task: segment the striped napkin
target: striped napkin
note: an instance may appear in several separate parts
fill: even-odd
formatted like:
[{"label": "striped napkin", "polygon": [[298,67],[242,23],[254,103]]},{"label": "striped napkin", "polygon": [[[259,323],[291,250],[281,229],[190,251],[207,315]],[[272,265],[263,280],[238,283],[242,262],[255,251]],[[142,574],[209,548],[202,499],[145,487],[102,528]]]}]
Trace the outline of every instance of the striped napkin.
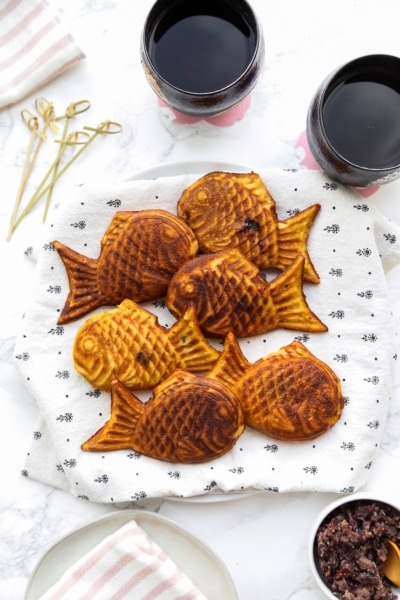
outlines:
[{"label": "striped napkin", "polygon": [[135,521],[131,521],[116,532],[108,537],[82,558],[65,573],[58,583],[45,593],[40,600],[207,600],[204,596],[150,537],[139,527]]},{"label": "striped napkin", "polygon": [[47,0],[3,0],[0,4],[0,108],[14,103],[23,98],[53,78],[72,65],[85,57],[83,53],[75,43],[70,33],[62,21],[60,14],[55,5]]}]

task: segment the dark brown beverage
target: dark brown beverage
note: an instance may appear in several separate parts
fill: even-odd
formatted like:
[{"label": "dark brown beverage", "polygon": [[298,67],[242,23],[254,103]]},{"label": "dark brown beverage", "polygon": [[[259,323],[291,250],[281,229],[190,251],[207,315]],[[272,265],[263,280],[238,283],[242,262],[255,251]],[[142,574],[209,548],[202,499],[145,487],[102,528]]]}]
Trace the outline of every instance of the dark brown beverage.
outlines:
[{"label": "dark brown beverage", "polygon": [[160,15],[151,32],[148,50],[151,61],[162,78],[178,89],[194,93],[208,93],[223,89],[233,83],[245,72],[251,61],[254,54],[256,43],[254,32],[240,12],[235,9],[234,5],[222,0],[195,0],[184,2],[178,0]]},{"label": "dark brown beverage", "polygon": [[338,154],[355,165],[376,169],[383,169],[392,167],[400,164],[400,72],[398,78],[382,70],[370,73],[363,73],[355,75],[343,81],[328,93],[323,108],[323,123],[327,138]]},{"label": "dark brown beverage", "polygon": [[325,78],[316,91],[311,101],[307,117],[307,138],[309,147],[315,160],[330,177],[344,184],[359,187],[365,187],[381,185],[400,178],[400,57],[379,54],[359,57],[343,65]]}]

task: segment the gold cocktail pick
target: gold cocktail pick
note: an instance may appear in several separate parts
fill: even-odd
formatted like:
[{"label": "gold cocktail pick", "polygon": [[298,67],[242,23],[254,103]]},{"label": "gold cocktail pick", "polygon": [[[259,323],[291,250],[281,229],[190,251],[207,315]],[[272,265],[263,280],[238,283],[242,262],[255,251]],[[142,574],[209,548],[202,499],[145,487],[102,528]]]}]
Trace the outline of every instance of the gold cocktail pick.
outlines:
[{"label": "gold cocktail pick", "polygon": [[[70,120],[77,115],[84,112],[90,108],[90,102],[87,100],[80,100],[80,101],[71,103],[67,108],[65,115],[61,116],[56,119],[57,121],[65,119],[65,122],[62,137],[61,144],[67,137],[67,132]],[[43,222],[45,222],[53,191],[56,176],[57,176],[61,155],[56,159],[54,166],[53,173],[53,177],[51,182],[51,186],[48,192],[48,196],[46,202],[43,218]]]},{"label": "gold cocktail pick", "polygon": [[[35,194],[15,223],[13,230],[14,231],[21,221],[22,219],[31,209],[46,193],[50,188],[63,174],[68,168],[98,135],[115,134],[122,132],[122,127],[119,123],[108,120],[99,124],[98,128],[95,128],[84,126],[84,130],[92,131],[94,132],[90,137],[65,165],[53,178],[50,184],[43,190],[39,194]],[[54,166],[54,162],[48,172],[50,174]],[[62,154],[60,146],[59,154]],[[44,180],[49,176],[47,174]],[[62,139],[58,142],[61,143]]]},{"label": "gold cocktail pick", "polygon": [[49,125],[50,125],[54,132],[57,133],[58,127],[54,124],[55,114],[53,104],[43,97],[41,97],[35,100],[35,106],[37,111],[44,121],[44,125],[38,142],[36,146],[34,154],[27,173],[25,179],[23,187],[22,194],[23,194],[28,181],[32,171],[39,151],[42,143],[45,138],[46,140],[46,131]]},{"label": "gold cocktail pick", "polygon": [[31,132],[31,135],[26,157],[20,183],[14,208],[10,221],[10,225],[7,240],[9,242],[14,228],[14,224],[18,210],[26,184],[27,183],[28,175],[33,167],[34,159],[35,161],[37,155],[36,151],[31,163],[31,167],[28,172],[29,164],[33,146],[36,135],[39,135],[40,141],[47,138],[43,133],[39,131],[39,122],[37,117],[32,112],[25,108],[21,113],[23,122],[26,124]]},{"label": "gold cocktail pick", "polygon": [[[69,120],[75,117],[75,116],[84,112],[90,108],[90,102],[87,100],[82,100],[70,103],[67,108],[65,115],[60,116],[55,119],[57,121],[64,119],[66,120],[62,136],[62,140],[66,139],[69,122]],[[58,155],[55,161],[54,161],[44,177],[36,189],[35,192],[27,205],[32,208],[36,203],[31,204],[45,184],[48,178],[51,174],[56,164],[58,165],[59,160]],[[84,105],[80,108],[77,108],[82,105]]]},{"label": "gold cocktail pick", "polygon": [[[13,231],[23,218],[36,204],[43,194],[38,197],[41,190],[54,169],[56,164],[57,166],[65,149],[66,148],[61,145],[56,158],[49,168],[46,174],[36,189],[32,197],[16,222],[13,229]],[[66,119],[62,137],[62,141],[65,141],[67,134],[69,120],[75,117],[76,115],[84,112],[90,108],[90,102],[87,100],[82,100],[77,102],[73,102],[68,105],[65,115],[56,118],[55,121]],[[52,187],[55,182],[54,178],[51,183]],[[47,191],[50,189],[50,185],[45,190]],[[82,105],[84,105],[81,108],[77,108]]]},{"label": "gold cocktail pick", "polygon": [[[73,131],[64,139],[59,140],[55,140],[56,143],[60,143],[60,149],[56,159],[57,162],[53,163],[54,165],[53,178],[50,184],[51,185],[48,196],[46,202],[45,209],[43,217],[43,222],[45,222],[50,204],[51,198],[51,193],[54,186],[55,178],[57,174],[56,169],[63,154],[67,146],[84,145],[87,141],[90,136],[87,132],[83,131]],[[83,135],[86,139],[86,140],[79,140],[79,136]]]}]

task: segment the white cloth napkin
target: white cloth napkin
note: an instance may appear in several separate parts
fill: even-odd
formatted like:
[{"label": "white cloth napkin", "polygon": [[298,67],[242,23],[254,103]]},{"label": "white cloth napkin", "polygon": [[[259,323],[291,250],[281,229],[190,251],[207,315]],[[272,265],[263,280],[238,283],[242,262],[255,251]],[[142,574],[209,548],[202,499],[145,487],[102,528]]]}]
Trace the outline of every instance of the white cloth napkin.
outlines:
[{"label": "white cloth napkin", "polygon": [[131,521],[116,532],[106,538],[97,546],[66,571],[60,580],[42,596],[40,600],[207,600],[192,582],[151,538],[147,535],[135,521]]},{"label": "white cloth napkin", "polygon": [[[16,347],[16,363],[42,414],[29,449],[24,474],[44,482],[67,490],[76,496],[98,502],[118,502],[172,495],[185,497],[219,491],[269,490],[275,492],[304,491],[351,492],[367,482],[383,431],[392,388],[394,367],[398,350],[385,273],[400,261],[400,230],[373,206],[364,201],[353,191],[330,180],[322,171],[264,170],[260,174],[277,204],[280,221],[317,202],[322,206],[310,233],[308,249],[321,280],[321,284],[303,284],[309,306],[329,328],[329,332],[305,334],[299,331],[280,330],[240,340],[242,350],[251,363],[297,339],[335,371],[340,378],[346,402],[341,419],[327,433],[312,441],[291,443],[273,440],[248,427],[230,452],[216,460],[196,465],[173,464],[152,459],[132,451],[89,453],[81,450],[81,444],[103,426],[110,414],[110,396],[91,387],[74,369],[71,351],[76,332],[88,316],[62,327],[55,323],[69,291],[68,279],[62,262],[51,243],[56,239],[88,257],[98,257],[102,237],[116,211],[161,208],[176,213],[177,202],[183,190],[200,176],[194,175],[110,184],[85,185],[75,188],[52,214],[37,264],[33,303],[27,309]],[[171,326],[175,320],[161,301],[143,305],[156,314],[161,324]],[[210,341],[218,349],[223,349],[219,339]],[[150,394],[139,393],[141,398],[148,398]]]},{"label": "white cloth napkin", "polygon": [[63,22],[61,15],[54,4],[46,0],[5,0],[0,7],[0,108],[16,102],[29,94],[86,56],[75,43],[71,34]]}]

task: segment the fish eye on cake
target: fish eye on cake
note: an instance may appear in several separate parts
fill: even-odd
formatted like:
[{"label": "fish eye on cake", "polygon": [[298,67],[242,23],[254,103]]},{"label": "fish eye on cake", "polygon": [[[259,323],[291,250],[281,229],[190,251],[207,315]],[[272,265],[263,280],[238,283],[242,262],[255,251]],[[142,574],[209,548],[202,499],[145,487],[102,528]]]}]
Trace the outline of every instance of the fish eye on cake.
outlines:
[{"label": "fish eye on cake", "polygon": [[73,350],[74,367],[94,387],[106,391],[110,390],[112,380],[116,378],[130,389],[151,389],[169,376],[177,369],[183,369],[193,372],[201,372],[210,369],[220,354],[205,339],[199,327],[194,308],[190,306],[183,316],[169,329],[161,326],[156,316],[130,300],[125,300],[115,309],[102,312],[91,317],[81,326],[76,335]]},{"label": "fish eye on cake", "polygon": [[223,455],[232,448],[245,428],[243,410],[237,397],[223,384],[217,381],[178,370],[154,390],[152,398],[144,403],[118,381],[114,380],[111,385],[111,417],[102,428],[81,446],[83,450],[94,452],[130,449],[149,457],[161,460],[183,463],[199,463],[211,460]]},{"label": "fish eye on cake", "polygon": [[317,358],[300,342],[296,341],[265,357],[251,365],[244,356],[234,335],[229,334],[225,341],[223,352],[207,377],[224,383],[238,398],[243,408],[246,424],[256,430],[272,438],[287,441],[301,441],[313,439],[323,434],[335,424],[341,416],[344,404],[340,381],[332,369],[325,363]]},{"label": "fish eye on cake", "polygon": [[205,254],[218,252],[228,248],[237,248],[243,255],[261,269],[274,268],[284,271],[299,254],[304,257],[304,281],[319,283],[320,279],[312,263],[307,250],[307,245],[310,229],[320,209],[320,204],[313,205],[283,221],[279,221],[276,213],[275,202],[259,175],[255,173],[243,173],[211,172],[200,178],[184,191],[178,203],[177,212],[193,231],[198,239],[200,252]]},{"label": "fish eye on cake", "polygon": [[309,332],[324,332],[328,329],[311,310],[306,301],[303,291],[303,277],[305,258],[299,254],[288,268],[272,281],[268,283],[261,276],[257,267],[243,256],[238,249],[232,248],[218,253],[202,255],[186,262],[171,279],[167,296],[167,306],[176,318],[180,317],[189,306],[194,306],[200,327],[205,334],[211,337],[225,336],[231,332],[237,337],[246,337],[274,330],[279,328],[294,329]]},{"label": "fish eye on cake", "polygon": [[197,254],[198,243],[192,231],[179,217],[162,210],[146,210],[134,212],[122,211],[115,214],[101,241],[101,250],[98,259],[87,258],[55,240],[54,245],[66,268],[70,286],[70,291],[64,307],[58,320],[58,324],[66,324],[83,316],[94,309],[103,306],[116,305],[128,298],[136,302],[155,300],[165,296],[170,279],[182,264]]}]

